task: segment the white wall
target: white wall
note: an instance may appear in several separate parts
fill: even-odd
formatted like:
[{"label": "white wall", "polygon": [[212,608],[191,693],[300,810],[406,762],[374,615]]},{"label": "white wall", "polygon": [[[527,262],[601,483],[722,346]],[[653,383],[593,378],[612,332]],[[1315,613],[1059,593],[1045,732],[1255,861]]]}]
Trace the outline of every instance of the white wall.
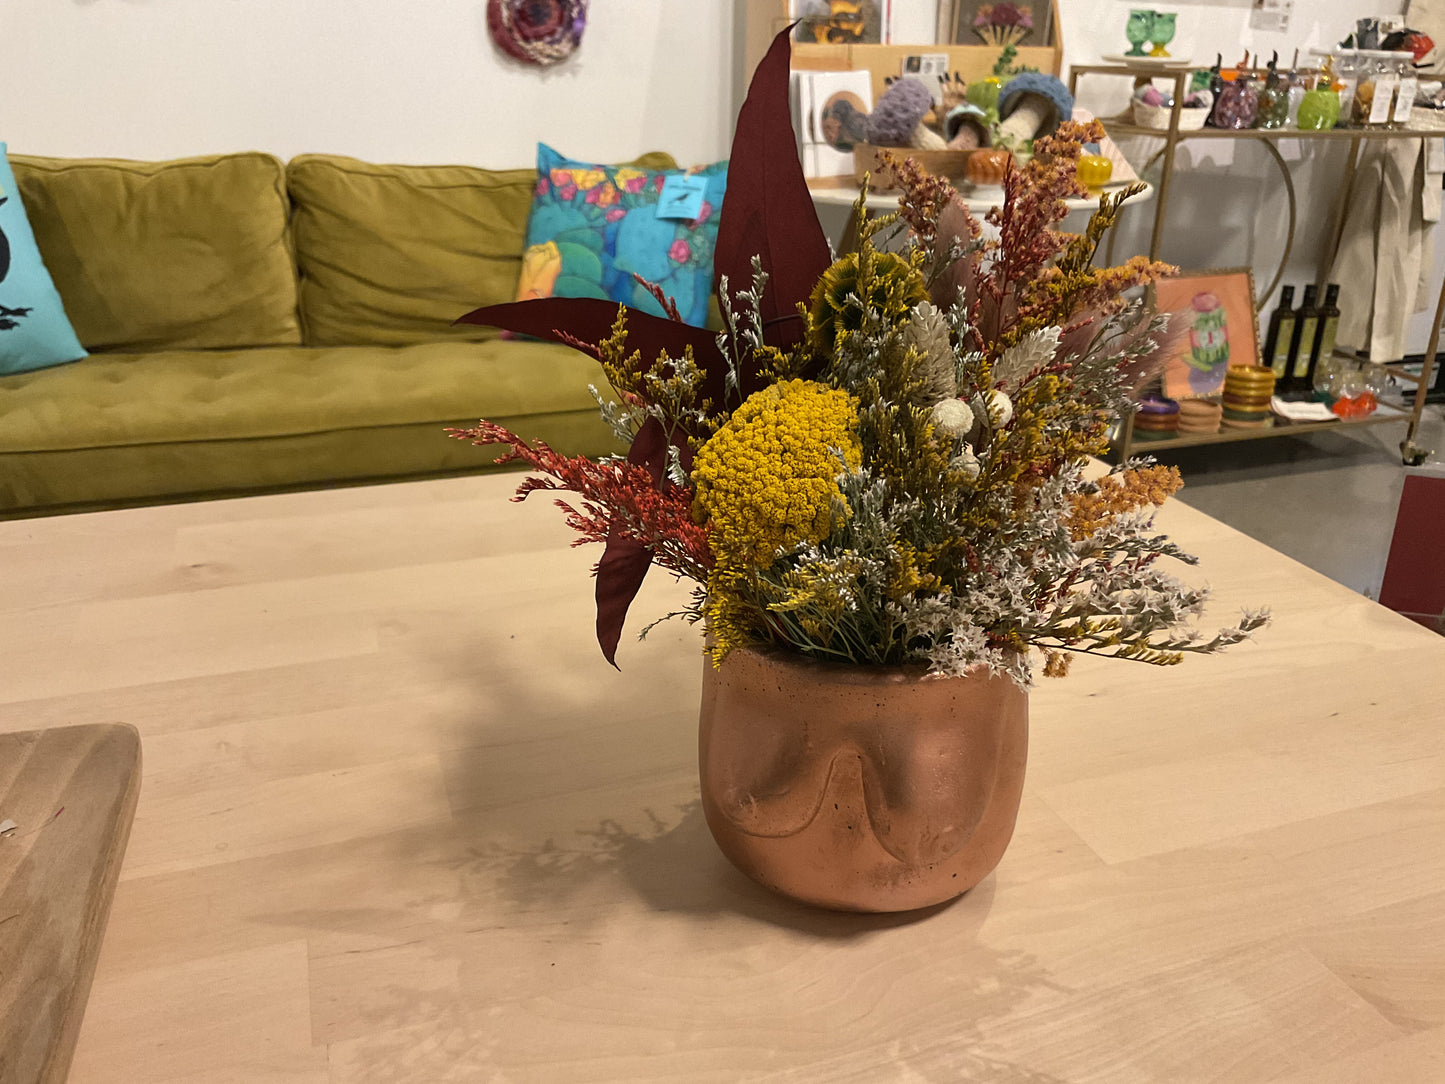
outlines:
[{"label": "white wall", "polygon": [[305,151],[343,153],[377,161],[428,163],[457,161],[496,167],[529,165],[539,138],[571,156],[615,161],[649,149],[667,149],[684,163],[725,158],[731,137],[734,37],[733,0],[604,0],[593,4],[583,44],[570,60],[550,70],[518,64],[494,48],[485,26],[486,0],[0,0],[0,137],[14,152],[159,158],[250,148],[288,157]]},{"label": "white wall", "polygon": [[[587,34],[574,58],[553,69],[517,65],[494,48],[485,29],[486,0],[0,0],[0,138],[18,153],[160,158],[255,147],[285,157],[308,151],[344,153],[375,161],[472,163],[499,168],[531,164],[538,139],[576,157],[615,161],[658,147],[690,164],[726,156],[735,109],[746,86],[741,57],[741,0],[596,0]],[[1269,160],[1252,144],[1186,144],[1180,155],[1163,258],[1193,268],[1254,264],[1268,276],[1284,248],[1283,195]],[[1179,35],[1171,51],[1200,59],[1336,41],[1360,15],[1398,12],[1401,0],[1297,0],[1291,30],[1283,36],[1248,29],[1249,1],[1160,3],[1153,6],[1179,12]],[[1300,143],[1292,152],[1302,220],[1286,281],[1311,280],[1343,155],[1340,147]],[[1067,66],[1122,50],[1124,16],[1139,0],[1060,0]],[[895,0],[898,36],[928,40],[936,23],[936,0]],[[1128,96],[1127,80],[1089,80],[1080,101],[1102,114],[1117,112]],[[1148,209],[1125,218],[1119,256],[1148,247]]]}]

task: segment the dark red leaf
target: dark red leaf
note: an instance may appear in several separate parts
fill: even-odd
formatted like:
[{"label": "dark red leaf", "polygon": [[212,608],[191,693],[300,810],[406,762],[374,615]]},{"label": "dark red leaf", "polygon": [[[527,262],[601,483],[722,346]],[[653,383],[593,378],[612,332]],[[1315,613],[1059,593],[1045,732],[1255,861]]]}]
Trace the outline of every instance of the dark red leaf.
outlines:
[{"label": "dark red leaf", "polygon": [[[603,556],[598,565],[596,591],[597,613],[597,637],[604,656],[616,667],[615,654],[628,610],[646,576],[652,560],[652,552],[634,540],[621,538],[614,531],[608,538]],[[628,455],[628,461],[647,467],[655,483],[661,484],[665,471],[669,440],[660,422],[650,417],[636,435]],[[683,434],[674,432],[670,442],[678,447],[685,467],[690,467],[692,452]]]},{"label": "dark red leaf", "polygon": [[647,467],[655,483],[660,483],[664,473],[668,443],[661,423],[656,418],[648,417],[634,438],[627,457],[629,462]]},{"label": "dark red leaf", "polygon": [[[757,69],[738,118],[728,166],[727,189],[721,213],[715,259],[718,277],[727,276],[731,292],[751,288],[753,256],[758,256],[770,279],[762,301],[765,340],[783,349],[800,340],[803,329],[795,311],[797,303],[807,301],[815,284],[830,263],[828,243],[817,218],[798,156],[796,138],[789,118],[790,28],[779,33]],[[743,393],[754,390],[751,374],[744,374]]]},{"label": "dark red leaf", "polygon": [[596,633],[599,645],[606,660],[616,668],[615,656],[628,607],[638,592],[652,563],[652,552],[633,539],[622,538],[614,533],[609,538],[597,568],[595,594],[597,614]]},{"label": "dark red leaf", "polygon": [[[609,336],[619,308],[618,302],[594,298],[565,298],[553,297],[500,304],[477,309],[459,318],[456,322],[498,327],[554,342],[573,345],[563,338],[563,333],[585,343],[596,344]],[[628,349],[639,349],[649,362],[664,350],[672,357],[680,357],[686,346],[691,345],[701,366],[716,368],[723,363],[717,350],[715,332],[653,316],[640,310],[628,308],[627,313]]]}]

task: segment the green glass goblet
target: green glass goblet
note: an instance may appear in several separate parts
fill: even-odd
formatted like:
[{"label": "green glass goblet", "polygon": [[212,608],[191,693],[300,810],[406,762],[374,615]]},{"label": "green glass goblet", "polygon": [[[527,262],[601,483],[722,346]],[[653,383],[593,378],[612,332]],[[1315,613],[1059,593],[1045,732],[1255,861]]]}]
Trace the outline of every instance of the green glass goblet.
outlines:
[{"label": "green glass goblet", "polygon": [[1175,13],[1166,13],[1154,12],[1149,38],[1154,47],[1149,54],[1153,57],[1160,58],[1168,58],[1170,54],[1165,47],[1175,37],[1177,17]]},{"label": "green glass goblet", "polygon": [[1147,55],[1142,45],[1150,40],[1155,13],[1150,10],[1136,9],[1130,11],[1126,25],[1125,34],[1132,47],[1124,56],[1141,57]]}]

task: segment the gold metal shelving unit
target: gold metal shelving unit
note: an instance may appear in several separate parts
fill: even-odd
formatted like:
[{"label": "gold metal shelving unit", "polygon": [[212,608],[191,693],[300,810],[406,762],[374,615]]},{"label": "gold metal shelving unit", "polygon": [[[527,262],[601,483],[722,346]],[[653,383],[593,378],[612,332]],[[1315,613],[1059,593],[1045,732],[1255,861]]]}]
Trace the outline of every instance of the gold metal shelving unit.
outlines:
[{"label": "gold metal shelving unit", "polygon": [[[1137,126],[1129,116],[1102,119],[1112,137],[1147,137],[1163,140],[1163,147],[1148,160],[1140,175],[1162,159],[1161,176],[1156,188],[1149,257],[1157,260],[1164,236],[1177,148],[1185,140],[1253,140],[1267,152],[1279,170],[1287,195],[1288,221],[1285,246],[1276,273],[1257,301],[1269,298],[1281,280],[1293,248],[1297,216],[1297,200],[1291,172],[1276,144],[1282,139],[1349,143],[1349,152],[1338,204],[1316,281],[1322,290],[1342,234],[1348,203],[1346,197],[1354,181],[1362,146],[1366,141],[1432,138],[1441,138],[1445,132],[1432,129],[1340,129],[1305,131],[1291,128],[1234,130],[1180,128],[1181,110],[1193,67],[1110,63],[1071,66],[1068,83],[1071,94],[1076,94],[1079,76],[1098,75],[1133,78],[1136,83],[1169,78],[1173,83],[1173,105],[1166,129]],[[1414,444],[1437,359],[1442,321],[1445,317],[1445,286],[1443,282],[1430,340],[1419,377],[1396,369],[1391,374],[1417,385],[1412,411],[1387,411],[1383,408],[1367,418],[1346,421],[1295,423],[1276,418],[1273,427],[1135,442],[1132,416],[1123,420],[1114,448],[1124,459],[1139,445],[1155,450],[1300,434],[1309,431],[1406,422],[1407,434],[1401,445],[1402,459],[1408,463],[1422,460],[1425,453]]]}]

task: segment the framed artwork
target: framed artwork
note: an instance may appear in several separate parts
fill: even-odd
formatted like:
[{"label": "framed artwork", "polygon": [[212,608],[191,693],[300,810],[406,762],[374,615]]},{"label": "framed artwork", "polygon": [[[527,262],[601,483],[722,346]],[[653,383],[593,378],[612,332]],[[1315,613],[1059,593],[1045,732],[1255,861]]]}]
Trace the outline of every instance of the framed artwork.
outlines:
[{"label": "framed artwork", "polygon": [[1177,277],[1161,280],[1150,287],[1150,299],[1159,311],[1174,314],[1174,320],[1186,320],[1188,331],[1175,354],[1167,360],[1162,377],[1164,395],[1175,400],[1217,395],[1222,391],[1228,366],[1258,364],[1258,325],[1252,272],[1247,267],[1182,273]]},{"label": "framed artwork", "polygon": [[1053,7],[1051,0],[940,0],[940,28],[941,40],[960,45],[1023,46],[1045,46],[1051,43],[1053,35],[1052,19]]},{"label": "framed artwork", "polygon": [[891,21],[893,0],[788,0],[788,17],[799,24],[794,32],[794,41],[824,44],[888,44],[891,40]]}]

